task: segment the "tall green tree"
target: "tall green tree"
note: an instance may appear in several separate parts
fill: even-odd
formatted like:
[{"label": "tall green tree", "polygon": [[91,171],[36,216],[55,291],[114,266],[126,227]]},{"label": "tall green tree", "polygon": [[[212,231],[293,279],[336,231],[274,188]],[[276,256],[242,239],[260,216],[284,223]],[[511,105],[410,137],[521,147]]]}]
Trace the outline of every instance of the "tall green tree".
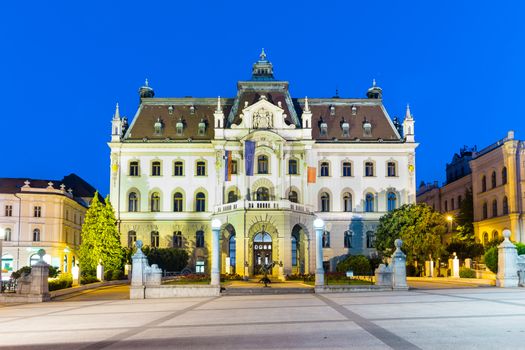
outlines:
[{"label": "tall green tree", "polygon": [[429,206],[425,204],[409,204],[392,211],[380,218],[379,225],[377,229],[375,245],[377,250],[388,256],[394,251],[394,240],[400,237],[403,241],[402,249],[407,256],[407,263],[411,264],[417,261],[421,263],[426,260],[432,259],[437,259],[444,251],[444,246],[441,239],[447,230],[447,223],[443,215],[435,211]]},{"label": "tall green tree", "polygon": [[473,224],[474,218],[473,199],[472,192],[469,188],[465,192],[465,197],[462,201],[460,205],[459,211],[455,218],[457,225],[457,231],[453,238],[454,240],[459,241],[464,241],[470,243],[474,243],[475,241],[474,228]]},{"label": "tall green tree", "polygon": [[82,229],[82,242],[79,248],[79,262],[81,270],[85,273],[93,275],[100,260],[106,271],[122,270],[123,252],[120,242],[120,236],[116,226],[116,221],[113,208],[107,197],[104,204],[99,201],[97,192],[94,197],[86,215]]}]

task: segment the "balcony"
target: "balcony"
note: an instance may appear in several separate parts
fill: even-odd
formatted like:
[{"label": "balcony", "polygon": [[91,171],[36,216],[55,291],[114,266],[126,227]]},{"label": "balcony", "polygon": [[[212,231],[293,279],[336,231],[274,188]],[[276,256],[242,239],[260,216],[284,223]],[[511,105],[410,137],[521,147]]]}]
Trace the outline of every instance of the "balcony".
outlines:
[{"label": "balcony", "polygon": [[242,200],[217,206],[216,205],[214,212],[217,213],[221,213],[239,210],[289,210],[297,212],[307,213],[311,213],[312,209],[310,206],[291,202],[289,200],[271,201],[247,201]]}]

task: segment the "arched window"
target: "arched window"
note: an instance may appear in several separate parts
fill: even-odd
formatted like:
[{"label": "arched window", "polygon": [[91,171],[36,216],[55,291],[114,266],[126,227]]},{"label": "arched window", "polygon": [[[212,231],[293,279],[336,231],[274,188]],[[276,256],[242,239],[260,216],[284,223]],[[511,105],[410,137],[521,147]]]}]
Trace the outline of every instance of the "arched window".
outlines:
[{"label": "arched window", "polygon": [[454,210],[455,208],[455,203],[454,198],[451,198],[451,210]]},{"label": "arched window", "polygon": [[176,176],[183,176],[184,172],[184,168],[183,163],[182,161],[175,161],[174,164],[174,170],[173,175]]},{"label": "arched window", "polygon": [[237,195],[235,191],[233,190],[232,190],[228,192],[228,196],[227,203],[231,203],[236,202],[238,198],[237,199]]},{"label": "arched window", "polygon": [[161,176],[161,162],[159,161],[155,161],[151,163],[153,164],[152,165],[151,176]]},{"label": "arched window", "polygon": [[365,176],[370,177],[374,176],[374,163],[369,161],[370,162],[365,162]]},{"label": "arched window", "polygon": [[483,211],[482,216],[483,214],[483,219],[487,219],[488,217],[488,206],[486,202],[484,203],[483,204]]},{"label": "arched window", "polygon": [[328,231],[324,231],[322,237],[322,247],[325,248],[330,248],[330,232]]},{"label": "arched window", "polygon": [[507,168],[505,167],[504,166],[501,173],[502,179],[502,183],[503,185],[507,183]]},{"label": "arched window", "polygon": [[182,212],[183,210],[183,197],[182,193],[178,192],[176,192],[173,197],[173,211],[176,212]]},{"label": "arched window", "polygon": [[204,232],[202,230],[198,230],[197,232],[196,230],[196,247],[199,248],[203,248],[204,246]]},{"label": "arched window", "polygon": [[508,198],[505,196],[503,199],[503,215],[507,215],[509,213],[508,202]]},{"label": "arched window", "polygon": [[374,212],[374,195],[371,193],[367,193],[365,197],[365,211],[368,212]]},{"label": "arched window", "polygon": [[268,157],[264,155],[259,155],[258,157],[257,164],[258,174],[268,174],[269,170],[268,163]]},{"label": "arched window", "polygon": [[257,189],[256,194],[256,200],[259,201],[269,201],[269,197],[270,197],[269,193],[269,189],[265,187],[261,187]]},{"label": "arched window", "polygon": [[387,210],[390,211],[396,209],[397,205],[397,197],[395,193],[393,192],[389,192],[387,196]]},{"label": "arched window", "polygon": [[297,266],[297,239],[295,235],[293,233],[291,236],[291,250],[292,266]]},{"label": "arched window", "polygon": [[137,239],[137,236],[135,231],[128,231],[128,248],[132,248],[134,245]]},{"label": "arched window", "polygon": [[351,212],[352,210],[352,195],[349,193],[347,192],[343,194],[343,210],[346,212]]},{"label": "arched window", "polygon": [[448,202],[446,199],[444,202],[444,207],[445,211],[448,211]]},{"label": "arched window", "polygon": [[375,239],[375,235],[374,232],[370,231],[369,230],[366,234],[367,249],[368,248],[374,248]]},{"label": "arched window", "polygon": [[131,192],[128,197],[128,211],[131,212],[137,212],[138,210],[138,197],[136,193],[135,192]]},{"label": "arched window", "polygon": [[458,208],[460,208],[462,203],[462,196],[460,195],[459,194],[457,202],[458,206]]},{"label": "arched window", "polygon": [[206,163],[203,161],[198,161],[196,164],[196,175],[199,176],[206,176]]},{"label": "arched window", "polygon": [[33,230],[33,240],[34,242],[38,242],[42,239],[41,238],[40,230],[37,228]]},{"label": "arched window", "polygon": [[492,203],[492,215],[493,217],[497,217],[498,215],[498,208],[497,201],[495,198]]},{"label": "arched window", "polygon": [[498,236],[498,231],[493,231],[492,236],[492,240],[497,240],[499,235]]},{"label": "arched window", "polygon": [[290,159],[288,162],[288,168],[289,174],[294,175],[298,174],[298,163],[296,159]]},{"label": "arched window", "polygon": [[158,192],[153,192],[151,195],[150,203],[151,211],[154,212],[159,212],[160,210],[160,196]]},{"label": "arched window", "polygon": [[352,248],[352,240],[353,236],[352,231],[347,230],[347,231],[344,232],[344,248]]},{"label": "arched window", "polygon": [[352,163],[350,162],[343,162],[342,167],[342,176],[344,177],[348,177],[352,176]]},{"label": "arched window", "polygon": [[295,191],[291,190],[289,193],[288,197],[289,201],[294,203],[298,203],[298,193]]},{"label": "arched window", "polygon": [[491,182],[492,188],[495,188],[497,184],[496,177],[496,173],[497,172],[493,171],[491,177]]},{"label": "arched window", "polygon": [[483,235],[483,244],[486,244],[484,245],[488,244],[489,240],[489,236],[487,232],[484,232]]},{"label": "arched window", "polygon": [[321,195],[321,211],[324,212],[329,212],[330,210],[330,197],[328,193],[324,192]]},{"label": "arched window", "polygon": [[229,240],[229,252],[230,266],[234,268],[236,265],[236,238],[235,234],[231,234]]},{"label": "arched window", "polygon": [[150,235],[151,239],[151,247],[154,248],[158,248],[159,246],[159,232],[157,231],[152,231]]},{"label": "arched window", "polygon": [[481,182],[482,193],[483,191],[484,193],[487,189],[486,182],[486,176],[483,176]]},{"label": "arched window", "polygon": [[182,248],[183,244],[183,240],[182,233],[181,231],[177,231],[173,232],[172,242],[173,244],[173,248]]},{"label": "arched window", "polygon": [[196,195],[196,211],[199,212],[204,212],[206,209],[206,198],[204,193],[200,192],[199,191]]},{"label": "arched window", "polygon": [[6,228],[4,232],[5,232],[4,239],[4,241],[11,241],[11,237],[12,233],[11,228]]},{"label": "arched window", "polygon": [[329,163],[327,162],[322,162],[321,165],[320,176],[325,177],[329,176],[330,171],[329,170]]}]

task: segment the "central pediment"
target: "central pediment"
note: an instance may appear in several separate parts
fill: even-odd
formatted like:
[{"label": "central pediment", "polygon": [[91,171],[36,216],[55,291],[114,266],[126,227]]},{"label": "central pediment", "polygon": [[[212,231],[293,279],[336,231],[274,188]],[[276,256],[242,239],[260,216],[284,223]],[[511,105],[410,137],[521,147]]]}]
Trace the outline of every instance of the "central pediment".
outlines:
[{"label": "central pediment", "polygon": [[261,95],[258,101],[249,106],[247,102],[240,115],[241,120],[240,123],[230,125],[234,129],[295,129],[295,125],[288,125],[284,122],[287,116],[283,108],[268,101],[267,97],[265,95]]}]

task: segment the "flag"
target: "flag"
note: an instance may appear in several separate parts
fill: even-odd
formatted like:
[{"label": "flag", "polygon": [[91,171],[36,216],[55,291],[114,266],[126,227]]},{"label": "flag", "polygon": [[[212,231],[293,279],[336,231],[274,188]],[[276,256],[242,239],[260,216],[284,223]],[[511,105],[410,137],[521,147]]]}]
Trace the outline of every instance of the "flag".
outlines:
[{"label": "flag", "polygon": [[231,181],[232,166],[232,162],[231,151],[225,151],[225,181]]},{"label": "flag", "polygon": [[316,183],[316,167],[308,167],[307,179],[307,183]]},{"label": "flag", "polygon": [[245,161],[246,175],[249,176],[253,176],[254,157],[255,149],[255,142],[253,141],[245,141]]}]

